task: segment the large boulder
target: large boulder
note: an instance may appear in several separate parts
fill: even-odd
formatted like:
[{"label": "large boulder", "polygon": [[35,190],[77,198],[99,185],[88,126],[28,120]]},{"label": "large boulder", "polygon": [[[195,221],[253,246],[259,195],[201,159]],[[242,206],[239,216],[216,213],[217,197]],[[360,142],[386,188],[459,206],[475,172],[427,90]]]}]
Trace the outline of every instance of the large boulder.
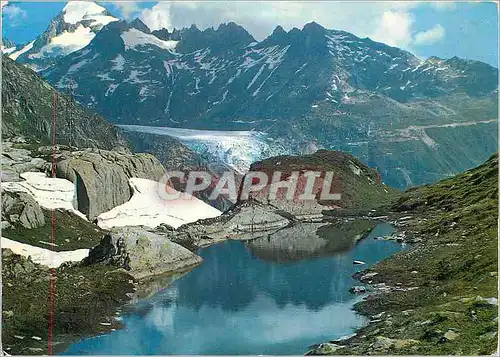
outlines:
[{"label": "large boulder", "polygon": [[202,259],[185,248],[177,244],[170,241],[166,236],[153,233],[139,227],[128,227],[113,230],[110,234],[105,235],[100,244],[93,248],[82,264],[87,265],[99,263],[123,268],[136,279],[140,279],[149,278],[154,276],[178,271],[191,267],[200,263]]},{"label": "large boulder", "polygon": [[8,192],[2,189],[2,222],[9,222],[9,225],[15,226],[15,225],[19,224],[28,229],[32,229],[44,226],[45,222],[44,214],[41,207],[33,197],[27,193],[21,192]]},{"label": "large boulder", "polygon": [[95,219],[98,215],[126,202],[132,197],[132,190],[129,185],[129,178],[134,177],[156,180],[160,179],[164,173],[164,168],[154,156],[147,154],[127,154],[114,151],[109,151],[94,149],[86,149],[86,150],[63,154],[58,157],[56,164],[56,176],[75,183],[77,194],[78,210],[87,215],[90,220]]}]

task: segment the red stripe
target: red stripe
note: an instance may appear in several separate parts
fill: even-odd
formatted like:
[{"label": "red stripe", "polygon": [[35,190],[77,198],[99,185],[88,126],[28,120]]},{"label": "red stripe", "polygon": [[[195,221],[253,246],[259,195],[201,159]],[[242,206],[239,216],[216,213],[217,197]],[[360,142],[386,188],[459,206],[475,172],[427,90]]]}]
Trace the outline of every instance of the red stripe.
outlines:
[{"label": "red stripe", "polygon": [[[54,268],[50,268],[49,293],[49,317],[48,340],[48,355],[52,355],[53,332],[54,322],[54,307],[55,289]],[[56,129],[57,104],[58,100],[57,93],[54,93],[53,98],[52,128],[52,168],[51,172],[53,179],[55,176],[55,151]],[[55,222],[54,209],[51,212],[51,250],[54,251],[55,235]]]}]

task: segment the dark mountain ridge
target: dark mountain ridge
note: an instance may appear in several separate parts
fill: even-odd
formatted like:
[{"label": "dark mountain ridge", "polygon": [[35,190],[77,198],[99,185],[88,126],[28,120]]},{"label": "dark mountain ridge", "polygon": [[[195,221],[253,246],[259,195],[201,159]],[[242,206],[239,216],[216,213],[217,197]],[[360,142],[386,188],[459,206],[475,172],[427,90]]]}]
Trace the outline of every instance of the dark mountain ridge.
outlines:
[{"label": "dark mountain ridge", "polygon": [[[386,184],[398,187],[429,182],[478,165],[496,148],[498,141],[491,133],[496,132],[498,111],[498,70],[482,62],[454,58],[448,59],[431,58],[421,60],[409,52],[342,31],[326,29],[317,23],[306,24],[303,28],[286,31],[279,26],[264,40],[257,42],[240,26],[230,23],[202,31],[195,26],[171,32],[165,29],[151,32],[140,22],[113,22],[103,28],[88,46],[63,58],[54,66],[41,74],[59,88],[66,88],[71,81],[79,84],[75,91],[77,100],[104,115],[114,123],[217,130],[258,130],[277,138],[289,138],[290,151],[300,153],[299,148],[314,140],[320,147],[350,152],[380,171]],[[408,160],[407,152],[416,153],[416,159]],[[476,143],[483,137],[479,149]]]}]

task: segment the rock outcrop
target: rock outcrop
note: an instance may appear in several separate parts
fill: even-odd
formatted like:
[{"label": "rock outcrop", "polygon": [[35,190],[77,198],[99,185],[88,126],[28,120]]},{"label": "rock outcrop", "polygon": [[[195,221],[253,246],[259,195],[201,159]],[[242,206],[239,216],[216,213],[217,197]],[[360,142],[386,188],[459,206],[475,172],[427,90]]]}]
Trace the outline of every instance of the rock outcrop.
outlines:
[{"label": "rock outcrop", "polygon": [[142,279],[173,272],[188,268],[200,263],[202,259],[182,246],[172,242],[165,236],[146,231],[142,228],[136,227],[128,227],[114,230],[103,238],[100,244],[91,250],[88,257],[81,264],[86,265],[99,263],[123,268],[136,279]]},{"label": "rock outcrop", "polygon": [[75,184],[77,193],[78,210],[87,215],[90,220],[95,219],[98,215],[126,202],[132,197],[132,190],[129,185],[128,179],[132,177],[159,180],[164,173],[164,168],[154,156],[147,154],[128,154],[112,151],[93,149],[87,149],[82,151],[68,152],[58,155],[56,166],[56,176],[67,179]]},{"label": "rock outcrop", "polygon": [[[258,191],[250,192],[249,196],[293,214],[298,217],[304,217],[321,215],[323,210],[328,210],[333,208],[354,209],[367,209],[389,201],[397,191],[383,184],[377,171],[367,166],[351,155],[340,151],[319,150],[315,154],[299,156],[278,156],[251,164],[250,172],[247,176],[259,173],[266,174],[269,182]],[[295,182],[293,190],[286,190],[279,188],[286,181]],[[308,177],[311,172],[315,172],[319,176],[314,179],[312,189],[308,185],[308,181],[313,179]],[[308,192],[315,198],[311,199],[304,199],[300,196]],[[245,196],[243,192],[239,194],[239,201],[244,200]],[[333,199],[332,194],[340,194],[340,197]],[[293,193],[289,198],[289,191]],[[274,197],[269,193],[274,192]],[[277,179],[273,180],[275,174]],[[245,186],[243,182],[242,190]]]},{"label": "rock outcrop", "polygon": [[[2,61],[2,138],[24,136],[30,141],[50,145],[52,137],[52,120],[53,96],[57,93],[55,89],[43,80],[32,70],[3,56]],[[118,134],[117,128],[110,124],[102,117],[81,106],[69,96],[58,93],[57,112],[57,134],[56,139],[57,143],[69,144],[79,147],[96,147],[106,149],[111,149],[124,146],[123,140]]]},{"label": "rock outcrop", "polygon": [[[193,247],[201,247],[209,245],[229,239],[242,240],[248,240],[266,236],[270,233],[287,226],[291,223],[293,218],[282,215],[274,208],[255,201],[248,201],[233,207],[229,210],[219,217],[200,220],[194,223],[183,225],[176,231],[172,233],[172,239],[176,242],[184,246]],[[163,231],[169,231],[167,227]]]},{"label": "rock outcrop", "polygon": [[[46,167],[47,162],[43,158],[37,157],[33,157],[31,151],[20,147],[16,147],[16,143],[11,141],[3,141],[2,145],[1,166],[2,164],[1,182],[16,182],[22,180],[20,174],[27,172],[32,172],[43,171]],[[16,137],[18,141],[24,142],[26,140],[21,137]]]},{"label": "rock outcrop", "polygon": [[2,190],[2,228],[19,224],[28,229],[32,229],[44,226],[45,224],[45,220],[43,212],[40,206],[32,196],[26,193],[22,192],[15,193]]}]

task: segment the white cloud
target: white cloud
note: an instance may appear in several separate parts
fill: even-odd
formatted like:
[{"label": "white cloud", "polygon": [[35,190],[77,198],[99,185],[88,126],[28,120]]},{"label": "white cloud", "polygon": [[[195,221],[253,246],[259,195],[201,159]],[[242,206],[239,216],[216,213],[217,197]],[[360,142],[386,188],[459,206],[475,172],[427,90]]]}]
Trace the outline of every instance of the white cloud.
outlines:
[{"label": "white cloud", "polygon": [[430,5],[434,8],[438,10],[445,11],[451,10],[455,10],[457,6],[456,7],[456,2],[450,1],[441,1],[437,2],[429,2]]},{"label": "white cloud", "polygon": [[[170,2],[163,2],[155,5],[150,9],[144,9],[140,16],[141,20],[152,30],[164,28],[171,30],[173,27],[170,10],[171,5]],[[179,27],[184,27],[183,25]]]},{"label": "white cloud", "polygon": [[415,45],[414,26],[417,19],[412,15],[412,9],[419,6],[428,6],[428,3],[408,2],[321,2],[317,1],[299,2],[278,1],[252,2],[226,1],[222,2],[196,1],[185,2],[177,1],[163,1],[156,4],[151,8],[142,10],[140,17],[152,30],[163,28],[170,29],[188,27],[194,23],[201,29],[212,27],[216,27],[221,23],[233,21],[241,25],[259,41],[271,34],[276,25],[281,25],[286,31],[296,27],[301,28],[308,22],[315,21],[327,28],[344,30],[352,33],[360,37],[369,37],[377,41],[409,50]]},{"label": "white cloud", "polygon": [[[353,3],[347,2],[288,2],[280,1],[258,2],[209,2],[203,1],[181,2],[175,1],[169,2],[165,1],[156,4],[150,9],[143,10],[141,17],[148,26],[153,29],[164,27],[169,29],[189,26],[194,23],[201,28],[214,27],[223,22],[233,21],[245,27],[256,39],[260,40],[272,33],[273,29],[279,24],[286,30],[296,27],[300,28],[308,22],[315,21],[328,28],[341,29],[352,32],[361,37],[371,36],[377,32],[380,22],[386,12],[394,11],[398,14],[404,14],[407,10],[417,6],[413,3],[391,2]],[[398,45],[397,37],[394,41]],[[394,35],[400,37],[399,33]]]},{"label": "white cloud", "polygon": [[115,2],[113,3],[113,7],[115,7],[120,14],[122,18],[126,19],[130,19],[138,14],[141,10],[137,2],[131,1],[121,1],[119,2]]},{"label": "white cloud", "polygon": [[13,26],[17,25],[19,21],[27,18],[27,12],[19,7],[10,3],[6,2],[2,2],[1,5],[2,12],[2,16],[5,16],[11,21],[10,25]]},{"label": "white cloud", "polygon": [[414,21],[410,13],[398,11],[387,11],[382,14],[379,20],[378,26],[372,36],[374,40],[385,43],[391,46],[395,46],[405,48],[409,46],[412,41],[411,31],[412,25]]},{"label": "white cloud", "polygon": [[445,31],[444,27],[439,24],[435,25],[435,26],[428,30],[420,32],[415,35],[415,41],[414,41],[416,45],[428,45],[436,43],[440,41],[445,35]]}]

